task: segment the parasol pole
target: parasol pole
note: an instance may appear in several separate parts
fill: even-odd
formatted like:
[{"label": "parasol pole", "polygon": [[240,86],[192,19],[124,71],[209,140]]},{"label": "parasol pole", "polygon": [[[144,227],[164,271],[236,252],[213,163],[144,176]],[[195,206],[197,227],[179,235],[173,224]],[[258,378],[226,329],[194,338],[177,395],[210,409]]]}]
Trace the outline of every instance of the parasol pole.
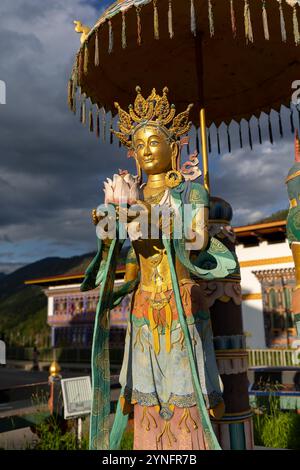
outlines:
[{"label": "parasol pole", "polygon": [[210,193],[209,173],[209,167],[207,145],[206,120],[204,101],[204,91],[203,86],[204,82],[203,71],[203,64],[202,41],[202,33],[197,29],[194,40],[195,42],[195,58],[196,68],[197,82],[199,101],[200,112],[199,117],[199,121],[201,133],[202,162],[203,170],[204,186],[206,190]]},{"label": "parasol pole", "polygon": [[207,148],[207,144],[206,123],[205,109],[204,107],[200,109],[200,120],[201,138],[202,152],[203,170],[204,186],[206,190],[210,193],[209,171],[208,153]]}]

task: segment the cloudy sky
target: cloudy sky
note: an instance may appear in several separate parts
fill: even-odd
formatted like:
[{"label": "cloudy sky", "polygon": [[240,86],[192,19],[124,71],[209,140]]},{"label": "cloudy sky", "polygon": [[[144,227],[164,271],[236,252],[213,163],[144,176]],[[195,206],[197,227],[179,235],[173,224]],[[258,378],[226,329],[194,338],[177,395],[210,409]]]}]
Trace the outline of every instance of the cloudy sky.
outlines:
[{"label": "cloudy sky", "polygon": [[[74,57],[79,45],[79,36],[74,32],[73,19],[80,19],[84,24],[93,25],[109,1],[75,0],[0,0],[0,80],[5,81],[7,88],[7,104],[0,106],[0,271],[9,272],[21,265],[49,256],[70,256],[95,250],[95,233],[90,221],[90,210],[101,202],[103,179],[112,174],[120,167],[128,167],[125,152],[115,145],[99,143],[78,121],[68,110],[66,102],[66,86]],[[285,119],[286,137],[271,145],[267,139],[263,145],[255,145],[252,152],[246,145],[244,149],[235,149],[230,155],[224,148],[222,157],[216,154],[215,147],[211,158],[211,178],[212,194],[226,198],[232,205],[235,212],[234,225],[246,224],[288,206],[284,178],[293,159],[292,134],[288,132],[289,122]],[[231,130],[233,142],[238,140],[234,126]],[[253,133],[255,138],[255,126],[253,122]]]}]

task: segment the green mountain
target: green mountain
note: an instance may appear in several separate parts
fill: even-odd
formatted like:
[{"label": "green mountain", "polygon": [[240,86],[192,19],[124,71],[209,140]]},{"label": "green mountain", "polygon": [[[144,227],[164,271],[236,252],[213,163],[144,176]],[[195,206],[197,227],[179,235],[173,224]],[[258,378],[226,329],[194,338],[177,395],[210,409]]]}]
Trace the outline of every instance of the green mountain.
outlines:
[{"label": "green mountain", "polygon": [[0,338],[4,338],[9,344],[18,345],[33,345],[36,340],[39,346],[46,345],[49,337],[50,330],[47,324],[47,299],[43,292],[43,288],[36,286],[25,286],[24,281],[68,274],[80,274],[84,272],[94,254],[90,253],[85,255],[68,258],[60,258],[56,257],[43,259],[25,266],[10,274],[6,275],[0,277]]}]

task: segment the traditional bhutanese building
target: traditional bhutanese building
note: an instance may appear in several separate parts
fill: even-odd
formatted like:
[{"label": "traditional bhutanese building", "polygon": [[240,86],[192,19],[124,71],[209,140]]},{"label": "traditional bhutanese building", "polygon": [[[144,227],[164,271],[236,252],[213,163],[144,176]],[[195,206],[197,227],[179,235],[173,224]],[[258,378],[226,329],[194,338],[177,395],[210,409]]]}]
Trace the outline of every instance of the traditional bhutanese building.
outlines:
[{"label": "traditional bhutanese building", "polygon": [[[294,266],[292,256],[286,236],[286,221],[277,221],[234,228],[237,246],[237,254],[240,262],[242,283],[242,306],[244,331],[248,348],[259,349],[269,347],[278,347],[285,348],[292,345],[296,338],[296,332],[291,317],[291,296],[294,283]],[[52,328],[52,346],[90,347],[93,333],[93,326],[98,298],[98,290],[86,292],[80,292],[80,285],[84,276],[84,268],[80,272],[72,274],[27,281],[26,284],[33,284],[42,286],[48,299],[48,323]],[[111,311],[111,342],[119,344],[124,340],[129,302],[127,297],[118,308]],[[116,284],[123,283],[125,267],[124,261],[126,254],[124,251],[118,267]]]},{"label": "traditional bhutanese building", "polygon": [[295,285],[294,266],[292,255],[286,235],[286,220],[237,227],[234,229],[237,239],[237,255],[241,266],[243,325],[247,340],[247,347],[252,348],[279,347],[284,348],[291,346],[296,339],[296,331],[293,324],[291,314],[291,302],[292,290]]}]

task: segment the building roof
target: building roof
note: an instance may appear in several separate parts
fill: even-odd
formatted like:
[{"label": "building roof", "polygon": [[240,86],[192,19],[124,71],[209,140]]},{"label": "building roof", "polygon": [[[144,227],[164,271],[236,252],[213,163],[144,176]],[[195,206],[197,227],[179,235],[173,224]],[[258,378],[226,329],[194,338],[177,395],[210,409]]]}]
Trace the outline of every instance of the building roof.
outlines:
[{"label": "building roof", "polygon": [[286,239],[286,220],[281,220],[279,221],[275,221],[243,226],[234,228],[237,240],[237,244],[241,244],[245,246],[255,246],[264,241],[271,243],[275,243],[284,242]]}]

